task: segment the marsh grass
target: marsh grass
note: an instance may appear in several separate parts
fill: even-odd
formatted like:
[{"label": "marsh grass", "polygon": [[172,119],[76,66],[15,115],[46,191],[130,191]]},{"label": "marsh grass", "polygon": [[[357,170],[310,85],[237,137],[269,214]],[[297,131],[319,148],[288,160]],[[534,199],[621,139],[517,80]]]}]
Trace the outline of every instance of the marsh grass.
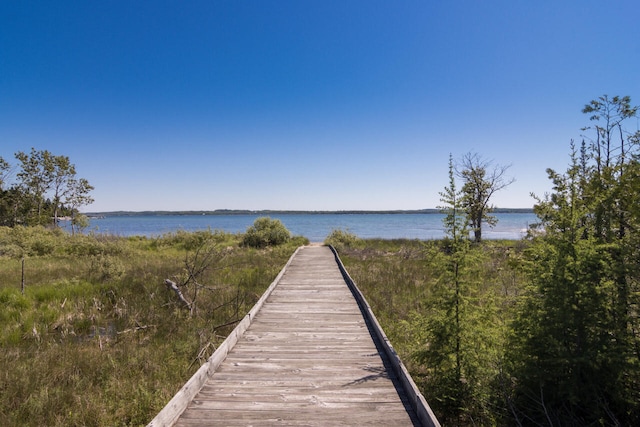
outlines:
[{"label": "marsh grass", "polygon": [[[194,233],[178,232],[155,238],[102,236],[73,236],[40,228],[0,229],[0,425],[97,426],[146,425],[232,330],[236,322],[250,309],[299,245],[308,243],[298,237],[285,245],[260,249],[241,246],[242,236],[208,230]],[[337,247],[351,276],[362,290],[394,346],[433,407],[438,407],[440,397],[427,387],[434,372],[419,358],[427,345],[427,320],[437,314],[432,306],[437,297],[436,286],[442,278],[442,261],[447,247],[440,241],[396,240],[363,240],[345,231],[335,231],[328,240]],[[470,408],[491,405],[491,378],[498,377],[504,331],[523,283],[518,268],[526,242],[488,241],[473,248],[473,304],[487,308],[480,311],[483,328],[471,332],[486,341],[483,393],[473,398],[481,402]],[[205,243],[215,248],[215,261],[197,280],[204,285],[197,294],[187,285],[183,290],[189,300],[197,299],[197,311],[191,312],[163,285],[164,278],[185,279],[185,263]],[[26,286],[24,296],[20,291],[22,257],[25,261]],[[498,421],[486,418],[480,419],[494,424]]]},{"label": "marsh grass", "polygon": [[[339,254],[351,276],[362,291],[391,342],[443,425],[496,425],[502,423],[500,377],[504,369],[504,358],[507,332],[519,294],[524,285],[522,271],[519,267],[527,241],[486,241],[472,246],[467,256],[466,279],[469,291],[465,298],[467,321],[462,332],[467,353],[468,369],[474,373],[474,379],[468,378],[469,384],[458,384],[454,387],[468,387],[471,391],[462,408],[449,408],[447,400],[447,390],[438,386],[445,372],[425,361],[425,353],[432,350],[430,340],[434,338],[433,324],[440,319],[447,324],[447,309],[439,305],[444,282],[443,267],[447,261],[447,244],[443,241],[355,239],[338,233],[340,247]],[[453,354],[443,350],[440,354],[442,367]]]},{"label": "marsh grass", "polygon": [[[155,238],[121,238],[110,236],[74,236],[41,228],[0,228],[0,426],[56,426],[79,425],[97,426],[146,425],[222,341],[265,290],[303,239],[295,238],[287,245],[257,249],[240,247],[240,236],[210,230],[193,233],[178,232]],[[198,279],[206,288],[198,293],[198,310],[194,314],[185,309],[163,283],[165,278],[184,276],[187,254],[204,241],[215,246],[222,255]],[[22,257],[25,261],[25,293],[20,292]],[[189,299],[195,295],[187,288],[185,292]]]}]

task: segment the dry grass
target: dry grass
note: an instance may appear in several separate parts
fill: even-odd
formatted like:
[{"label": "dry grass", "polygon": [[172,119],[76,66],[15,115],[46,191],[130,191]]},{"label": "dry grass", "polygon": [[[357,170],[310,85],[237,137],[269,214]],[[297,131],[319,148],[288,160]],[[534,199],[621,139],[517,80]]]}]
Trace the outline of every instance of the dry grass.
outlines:
[{"label": "dry grass", "polygon": [[[244,316],[284,265],[301,240],[283,246],[258,250],[239,246],[240,236],[214,232],[178,233],[154,239],[95,236],[70,236],[41,229],[0,229],[0,264],[0,371],[0,426],[53,426],[86,425],[94,426],[145,425],[168,401],[232,329],[235,321]],[[204,286],[197,295],[197,310],[193,313],[183,307],[162,282],[167,278],[184,278],[185,260],[204,240],[215,253],[211,265],[197,280]],[[25,259],[26,290],[24,296],[20,292],[22,255]],[[194,289],[187,286],[183,290],[188,298],[194,298]]]},{"label": "dry grass", "polygon": [[451,325],[450,313],[442,300],[442,287],[446,286],[443,272],[447,257],[442,241],[390,240],[352,241],[341,249],[340,255],[349,273],[362,291],[388,337],[442,423],[456,425],[493,425],[501,423],[501,394],[495,387],[502,372],[506,336],[519,292],[524,284],[523,276],[517,267],[526,242],[504,241],[489,241],[472,247],[468,255],[468,265],[465,270],[466,292],[466,321],[462,335],[467,350],[466,357],[476,375],[472,392],[464,402],[464,407],[451,410],[444,399],[450,391],[443,387],[442,377],[446,377],[447,360],[454,356],[441,348],[442,366],[435,366],[425,361],[426,351],[434,350],[429,341],[439,332],[434,327],[434,322],[441,318],[447,324]]}]

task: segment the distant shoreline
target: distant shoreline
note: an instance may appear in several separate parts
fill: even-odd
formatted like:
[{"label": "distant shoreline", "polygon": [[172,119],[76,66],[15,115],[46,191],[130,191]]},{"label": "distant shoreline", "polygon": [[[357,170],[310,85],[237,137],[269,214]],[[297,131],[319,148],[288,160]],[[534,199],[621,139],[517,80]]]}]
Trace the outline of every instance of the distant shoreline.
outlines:
[{"label": "distant shoreline", "polygon": [[[241,210],[219,209],[211,211],[207,210],[185,211],[124,211],[90,212],[85,214],[90,217],[119,216],[185,216],[202,215],[206,216],[223,215],[299,215],[326,215],[330,214],[334,215],[365,214],[438,214],[442,213],[440,209],[402,210],[350,210],[328,211],[280,210]],[[494,213],[534,213],[533,208],[496,208]]]}]

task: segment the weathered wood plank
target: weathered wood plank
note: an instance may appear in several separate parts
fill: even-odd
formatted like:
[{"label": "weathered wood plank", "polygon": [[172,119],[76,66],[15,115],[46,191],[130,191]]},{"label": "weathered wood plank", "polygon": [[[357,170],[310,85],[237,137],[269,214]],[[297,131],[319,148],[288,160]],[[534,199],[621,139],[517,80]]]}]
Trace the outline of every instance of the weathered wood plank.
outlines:
[{"label": "weathered wood plank", "polygon": [[370,328],[330,249],[325,247],[305,247],[298,251],[285,268],[259,311],[250,316],[251,323],[213,368],[208,370],[208,376],[177,421],[177,426],[242,425],[419,425],[420,421],[411,406],[416,394],[405,394],[395,371],[389,369],[388,354],[375,341]]},{"label": "weathered wood plank", "polygon": [[[303,411],[292,411],[284,413],[280,411],[247,411],[243,410],[229,411],[201,410],[195,419],[187,415],[181,419],[181,426],[190,427],[200,427],[216,425],[231,427],[236,426],[247,426],[251,425],[260,426],[268,425],[289,426],[319,426],[324,427],[329,426],[344,425],[367,426],[373,415],[364,411],[354,411],[346,414],[342,411],[328,410],[319,408],[315,410],[309,409]],[[374,424],[387,426],[394,425],[384,423],[387,414],[374,414],[379,421]],[[224,422],[216,422],[216,417],[219,412],[225,412]],[[388,415],[396,415],[390,411]]]}]

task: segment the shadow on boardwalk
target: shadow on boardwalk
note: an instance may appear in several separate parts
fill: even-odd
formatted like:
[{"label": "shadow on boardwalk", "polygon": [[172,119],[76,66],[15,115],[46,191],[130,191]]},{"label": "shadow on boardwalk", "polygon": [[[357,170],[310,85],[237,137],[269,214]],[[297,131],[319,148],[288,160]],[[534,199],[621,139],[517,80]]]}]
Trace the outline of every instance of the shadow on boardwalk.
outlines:
[{"label": "shadow on boardwalk", "polygon": [[386,346],[384,333],[375,331],[378,322],[367,317],[367,306],[363,300],[357,301],[358,293],[330,247],[308,246],[298,249],[261,300],[228,340],[233,342],[215,353],[209,361],[149,425],[176,425],[180,426],[233,425],[438,425],[434,418],[425,422],[416,409],[416,399],[423,399],[416,390],[406,390],[406,381],[402,381],[402,370],[398,371],[399,360],[393,363],[394,351]]}]

